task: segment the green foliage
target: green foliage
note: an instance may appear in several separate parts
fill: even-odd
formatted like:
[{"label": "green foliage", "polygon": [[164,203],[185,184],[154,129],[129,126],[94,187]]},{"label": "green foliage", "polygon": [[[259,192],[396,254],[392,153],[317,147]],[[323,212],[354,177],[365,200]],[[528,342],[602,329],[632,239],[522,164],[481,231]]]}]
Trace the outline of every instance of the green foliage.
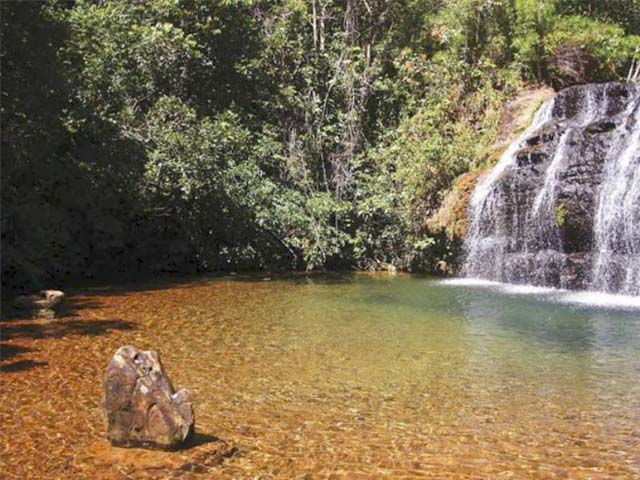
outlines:
[{"label": "green foliage", "polygon": [[86,1],[79,1],[71,8],[51,8],[48,13],[69,28],[70,38],[60,53],[73,78],[78,106],[84,107],[70,113],[80,116],[95,114],[101,119],[116,125],[128,126],[136,121],[141,111],[153,104],[159,95],[184,88],[184,79],[189,59],[198,55],[195,38],[169,21],[178,8],[174,2],[106,2],[102,4]]},{"label": "green foliage", "polygon": [[623,28],[618,25],[608,23],[580,16],[562,17],[556,21],[554,27],[545,40],[545,54],[548,58],[550,79],[556,84],[561,86],[577,82],[589,82],[604,81],[610,79],[625,79],[632,58],[640,52],[640,35],[625,35]]},{"label": "green foliage", "polygon": [[421,69],[417,79],[426,93],[414,113],[405,117],[394,130],[387,135],[376,149],[372,149],[361,161],[358,189],[363,193],[358,202],[358,214],[364,220],[362,228],[368,232],[359,238],[360,248],[366,253],[365,258],[371,257],[409,269],[435,270],[439,255],[433,255],[433,248],[447,248],[438,232],[430,232],[426,225],[427,220],[436,210],[454,179],[471,168],[483,158],[483,153],[494,139],[503,95],[493,88],[492,83],[496,77],[494,70],[483,71],[460,67],[454,69],[443,61],[431,62]]},{"label": "green foliage", "polygon": [[621,79],[639,50],[637,0],[575,2],[570,0],[404,0],[396,2],[343,0],[101,1],[79,0],[75,2],[2,2],[2,174],[3,286],[28,288],[78,274],[91,276],[134,270],[138,272],[298,268],[378,268],[389,263],[406,269],[437,271],[454,260],[460,240],[429,227],[429,221],[458,176],[489,162],[502,104],[526,82],[544,82],[559,86],[585,81]]},{"label": "green foliage", "polygon": [[547,74],[544,47],[545,38],[553,28],[556,17],[556,2],[552,1],[526,0],[515,0],[515,13],[513,47],[515,64],[521,69],[524,76],[529,79],[544,79]]},{"label": "green foliage", "polygon": [[441,30],[441,38],[450,49],[470,64],[480,61],[490,62],[495,65],[503,65],[511,61],[512,55],[513,20],[513,6],[511,1],[503,0],[448,0],[445,4],[441,14],[440,26]]},{"label": "green foliage", "polygon": [[558,0],[558,10],[565,15],[579,15],[594,18],[605,22],[614,23],[623,26],[627,34],[631,34],[640,32],[640,0]]},{"label": "green foliage", "polygon": [[555,208],[554,213],[554,217],[556,225],[560,227],[564,226],[565,222],[565,217],[566,213],[565,208],[563,203],[559,203]]}]

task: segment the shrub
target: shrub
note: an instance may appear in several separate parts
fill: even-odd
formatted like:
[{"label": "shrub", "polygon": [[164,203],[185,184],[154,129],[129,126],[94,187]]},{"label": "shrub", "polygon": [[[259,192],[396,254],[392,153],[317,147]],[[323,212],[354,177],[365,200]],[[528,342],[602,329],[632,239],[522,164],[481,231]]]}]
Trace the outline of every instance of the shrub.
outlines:
[{"label": "shrub", "polygon": [[608,23],[581,16],[560,17],[556,22],[553,30],[545,39],[544,49],[548,68],[549,79],[554,87],[559,88],[573,84],[604,81],[625,78],[632,60],[640,51],[640,35],[626,35],[621,26]]}]

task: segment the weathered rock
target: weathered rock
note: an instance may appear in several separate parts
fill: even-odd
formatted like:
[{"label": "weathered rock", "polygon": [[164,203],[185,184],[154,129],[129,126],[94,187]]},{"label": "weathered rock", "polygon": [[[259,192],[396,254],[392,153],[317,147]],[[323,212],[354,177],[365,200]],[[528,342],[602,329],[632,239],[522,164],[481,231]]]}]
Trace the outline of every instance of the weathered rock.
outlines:
[{"label": "weathered rock", "polygon": [[189,391],[182,389],[176,392],[164,371],[156,351],[141,351],[129,345],[118,349],[109,363],[105,375],[105,389],[104,408],[108,426],[108,437],[113,445],[129,447],[137,446],[150,448],[175,449],[179,447],[193,435],[195,427],[194,413]]},{"label": "weathered rock", "polygon": [[[634,184],[634,170],[640,162],[636,145],[638,134],[637,120],[640,109],[640,84],[613,83],[582,85],[563,90],[542,108],[542,120],[516,144],[517,149],[500,160],[501,173],[488,183],[480,182],[482,192],[489,192],[470,208],[471,234],[467,238],[465,272],[471,276],[509,282],[553,286],[571,289],[596,288],[635,294],[640,292],[640,284],[628,266],[637,261],[640,242],[634,223],[634,205],[640,205],[637,179]],[[608,205],[606,197],[614,192],[621,208],[607,210],[601,205]],[[597,280],[604,275],[598,271],[603,255],[606,259],[607,280],[602,283]],[[597,236],[608,227],[612,234]],[[602,216],[597,223],[599,211]]]},{"label": "weathered rock", "polygon": [[30,311],[33,316],[51,318],[55,316],[54,308],[64,299],[64,292],[57,290],[42,290],[36,294],[30,295],[22,295],[15,298],[12,305],[19,310]]}]

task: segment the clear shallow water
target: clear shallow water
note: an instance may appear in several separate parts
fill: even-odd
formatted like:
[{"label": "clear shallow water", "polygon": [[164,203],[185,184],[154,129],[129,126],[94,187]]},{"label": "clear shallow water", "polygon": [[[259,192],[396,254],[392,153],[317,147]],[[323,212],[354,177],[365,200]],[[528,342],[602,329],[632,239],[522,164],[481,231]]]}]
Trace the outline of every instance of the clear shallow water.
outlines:
[{"label": "clear shallow water", "polygon": [[[480,478],[639,478],[640,462],[640,311],[630,299],[607,297],[609,307],[569,292],[386,275],[303,275],[266,281],[256,277],[235,277],[82,292],[70,297],[77,307],[73,315],[52,322],[14,321],[3,323],[3,345],[28,350],[2,362],[1,379],[3,470],[18,479],[28,470],[43,478],[90,476],[102,478],[201,478],[206,474],[226,478]],[[158,350],[175,384],[191,388],[195,394],[198,431],[220,438],[173,454],[113,449],[104,441],[99,405],[102,372],[115,348],[124,343]],[[209,462],[212,453],[235,445],[241,453],[219,462]],[[3,368],[25,358],[37,364],[26,371]]]}]

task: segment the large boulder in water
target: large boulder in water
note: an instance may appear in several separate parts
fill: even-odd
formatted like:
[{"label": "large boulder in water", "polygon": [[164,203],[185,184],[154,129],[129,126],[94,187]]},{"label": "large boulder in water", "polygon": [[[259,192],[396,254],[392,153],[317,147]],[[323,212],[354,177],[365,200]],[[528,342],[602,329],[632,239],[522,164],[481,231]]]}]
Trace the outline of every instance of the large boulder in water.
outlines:
[{"label": "large boulder in water", "polygon": [[163,368],[158,355],[155,351],[141,351],[132,346],[123,346],[116,351],[107,368],[105,375],[105,389],[104,408],[108,425],[108,437],[113,445],[129,447],[137,446],[150,448],[173,449],[178,448],[193,435],[195,427],[193,407],[188,391],[184,389],[175,391]]}]

